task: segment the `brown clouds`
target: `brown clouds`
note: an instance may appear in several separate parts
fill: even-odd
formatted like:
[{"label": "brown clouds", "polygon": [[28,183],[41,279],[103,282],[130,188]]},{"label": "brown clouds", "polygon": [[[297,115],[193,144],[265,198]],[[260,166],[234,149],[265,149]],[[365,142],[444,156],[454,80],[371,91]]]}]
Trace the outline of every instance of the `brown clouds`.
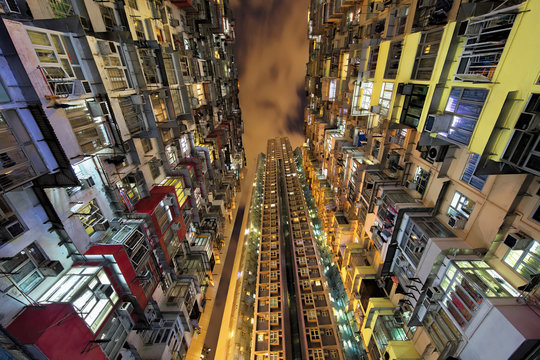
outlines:
[{"label": "brown clouds", "polygon": [[236,22],[236,60],[240,73],[240,102],[243,120],[245,125],[244,142],[247,154],[248,166],[252,173],[258,153],[266,151],[266,139],[277,136],[288,136],[293,146],[299,146],[303,141],[303,113],[305,93],[304,88],[305,66],[308,54],[307,25],[307,13],[309,0],[230,0]]}]

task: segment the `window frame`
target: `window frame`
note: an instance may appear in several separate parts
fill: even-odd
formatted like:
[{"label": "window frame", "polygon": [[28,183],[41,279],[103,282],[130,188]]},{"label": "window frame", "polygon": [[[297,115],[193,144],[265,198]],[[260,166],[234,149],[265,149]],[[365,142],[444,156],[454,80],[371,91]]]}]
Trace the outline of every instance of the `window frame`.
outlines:
[{"label": "window frame", "polygon": [[[2,262],[0,265],[3,271],[7,272],[12,282],[24,293],[30,293],[40,285],[45,280],[45,276],[39,271],[39,266],[49,260],[48,258],[38,245],[34,242],[10,259]],[[24,276],[18,280],[14,279],[13,274],[16,274],[24,268],[28,266],[30,263],[32,267]],[[22,257],[21,261],[12,268],[13,269],[6,268],[6,264],[10,261],[12,261],[18,256]],[[27,282],[33,275],[37,275],[37,279],[30,283],[28,288],[23,287],[23,283]],[[37,251],[43,260],[39,261],[32,255],[32,251]]]},{"label": "window frame", "polygon": [[[465,195],[458,191],[455,191],[449,206],[447,213],[448,216],[453,215],[451,216],[462,215],[468,220],[474,209],[476,202],[469,198]],[[469,201],[473,203],[472,207],[470,207],[470,214],[462,210],[462,209],[467,201]],[[455,205],[460,205],[459,208]],[[459,195],[459,198],[455,198]]]},{"label": "window frame", "polygon": [[[504,255],[502,259],[503,263],[509,267],[517,273],[522,277],[528,281],[531,281],[531,276],[538,272],[538,270],[533,268],[527,263],[525,261],[527,257],[531,257],[540,263],[540,244],[536,239],[532,239],[531,243],[523,250],[516,250],[509,248],[505,255]],[[517,256],[513,265],[507,260],[513,252],[516,253],[518,252],[521,251],[521,254]],[[531,269],[531,274],[525,273],[519,268],[522,266]]]},{"label": "window frame", "polygon": [[[479,191],[482,191],[483,187],[484,187],[486,182],[489,175],[480,175],[480,176],[474,175],[480,161],[481,157],[480,155],[475,153],[471,153],[468,158],[467,162],[464,168],[460,179]],[[479,177],[481,176],[485,177],[486,178]]]}]

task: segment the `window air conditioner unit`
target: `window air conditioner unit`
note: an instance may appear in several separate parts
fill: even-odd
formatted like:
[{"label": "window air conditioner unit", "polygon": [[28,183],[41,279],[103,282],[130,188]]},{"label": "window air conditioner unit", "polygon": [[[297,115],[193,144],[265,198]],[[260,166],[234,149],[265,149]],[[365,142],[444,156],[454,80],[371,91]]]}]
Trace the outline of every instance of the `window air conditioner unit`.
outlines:
[{"label": "window air conditioner unit", "polygon": [[433,287],[428,287],[426,291],[426,297],[432,302],[440,301],[443,298],[444,294],[444,293],[440,287],[436,286],[431,286]]},{"label": "window air conditioner unit", "polygon": [[25,230],[21,223],[17,220],[15,220],[6,225],[5,226],[5,232],[7,236],[8,234],[8,240],[14,239],[18,236],[25,232]]},{"label": "window air conditioner unit", "polygon": [[122,223],[122,219],[120,218],[113,218],[110,222],[110,227],[115,230],[119,230],[123,225]]},{"label": "window air conditioner unit", "polygon": [[118,308],[120,314],[130,316],[131,313],[134,309],[133,304],[129,302],[124,302],[119,306],[119,310]]},{"label": "window air conditioner unit", "polygon": [[143,281],[147,281],[151,279],[152,277],[152,272],[150,270],[146,270],[142,275],[135,277],[139,280]]},{"label": "window air conditioner unit", "polygon": [[448,225],[454,229],[464,229],[465,226],[467,222],[467,220],[465,217],[461,216],[456,216],[450,215],[449,218]]},{"label": "window air conditioner unit", "polygon": [[380,105],[374,105],[370,107],[370,112],[377,114],[380,114],[381,110],[381,109]]},{"label": "window air conditioner unit", "polygon": [[95,295],[100,299],[107,299],[112,295],[114,291],[111,284],[100,284],[94,291]]},{"label": "window air conditioner unit", "polygon": [[104,231],[108,230],[110,226],[109,225],[109,221],[105,220],[99,223],[94,224],[93,227],[95,231]]},{"label": "window air conditioner unit", "polygon": [[416,190],[416,189],[418,185],[416,182],[412,181],[408,181],[407,184],[407,188],[412,190]]},{"label": "window air conditioner unit", "polygon": [[427,149],[426,156],[426,160],[431,163],[436,162],[441,162],[443,161],[448,150],[448,146],[428,146]]},{"label": "window air conditioner unit", "polygon": [[95,183],[92,177],[90,177],[86,178],[80,179],[81,186],[83,189],[87,189],[95,185]]},{"label": "window air conditioner unit", "polygon": [[174,198],[172,196],[168,195],[169,196],[165,196],[162,201],[164,206],[173,206],[175,201],[174,202]]},{"label": "window air conditioner unit", "polygon": [[47,277],[54,277],[60,275],[60,274],[64,269],[63,265],[58,261],[57,260],[51,261],[49,260],[39,265],[39,269],[42,274]]},{"label": "window air conditioner unit", "polygon": [[519,232],[515,233],[511,233],[507,234],[506,239],[505,237],[504,244],[506,245],[510,248],[514,250],[522,250],[526,249],[529,245],[531,243],[532,239],[531,237],[523,233]]}]

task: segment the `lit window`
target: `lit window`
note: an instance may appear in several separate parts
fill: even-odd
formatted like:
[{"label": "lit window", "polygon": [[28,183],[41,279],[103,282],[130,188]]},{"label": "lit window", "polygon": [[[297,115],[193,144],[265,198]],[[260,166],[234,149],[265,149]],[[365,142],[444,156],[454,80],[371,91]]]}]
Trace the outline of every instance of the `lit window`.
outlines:
[{"label": "lit window", "polygon": [[423,169],[419,166],[418,166],[415,173],[414,180],[415,185],[416,183],[415,190],[417,191],[423,196],[427,187],[430,175],[430,172]]},{"label": "lit window", "polygon": [[270,344],[279,344],[279,332],[277,331],[271,331],[270,334]]},{"label": "lit window", "polygon": [[503,259],[506,264],[516,271],[527,280],[531,280],[531,277],[539,272],[540,266],[540,245],[538,241],[531,239],[530,244],[523,249],[509,249]]},{"label": "lit window", "polygon": [[336,91],[336,89],[337,79],[333,79],[330,81],[329,88],[329,100],[331,101],[335,99]]},{"label": "lit window", "polygon": [[89,237],[96,232],[94,231],[104,230],[99,226],[104,222],[104,218],[97,204],[95,199],[92,200],[86,205],[77,210],[76,212]]},{"label": "lit window", "polygon": [[478,119],[482,110],[489,91],[486,89],[454,87],[451,90],[445,109],[445,112],[453,115],[449,125],[446,131],[446,136],[450,139],[454,140],[462,144],[468,145]]},{"label": "lit window", "polygon": [[368,81],[366,82],[362,82],[361,89],[361,100],[359,106],[360,110],[364,110],[365,111],[369,110],[370,106],[373,87],[373,82]]},{"label": "lit window", "polygon": [[394,87],[394,83],[390,82],[384,82],[382,87],[381,90],[379,101],[380,108],[380,116],[384,116],[388,115],[392,98]]},{"label": "lit window", "polygon": [[468,219],[472,212],[476,203],[464,195],[457,191],[456,191],[452,200],[447,214],[454,216],[463,215]]}]

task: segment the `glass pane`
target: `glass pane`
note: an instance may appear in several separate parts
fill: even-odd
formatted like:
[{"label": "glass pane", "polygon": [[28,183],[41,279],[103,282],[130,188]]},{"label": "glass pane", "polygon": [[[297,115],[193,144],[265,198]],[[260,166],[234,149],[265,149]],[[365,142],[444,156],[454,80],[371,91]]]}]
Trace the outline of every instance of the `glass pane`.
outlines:
[{"label": "glass pane", "polygon": [[43,277],[38,271],[35,271],[28,277],[22,282],[19,285],[22,291],[27,292],[28,292],[35,288],[39,283]]},{"label": "glass pane", "polygon": [[12,273],[11,278],[17,283],[18,283],[34,270],[36,268],[34,264],[30,261],[27,261],[22,267]]},{"label": "glass pane", "polygon": [[36,45],[51,46],[50,42],[46,33],[36,32],[38,31],[27,30],[27,32],[29,36],[32,43],[32,44]]},{"label": "glass pane", "polygon": [[74,77],[74,73],[73,72],[70,64],[68,59],[62,58],[61,61],[62,65],[68,76],[69,77]]},{"label": "glass pane", "polygon": [[51,35],[51,38],[55,48],[58,54],[64,55],[65,53],[65,52],[64,48],[60,39],[57,35]]},{"label": "glass pane", "polygon": [[36,49],[35,51],[38,58],[40,62],[47,63],[56,63],[59,61],[58,60],[53,50],[48,50]]}]

